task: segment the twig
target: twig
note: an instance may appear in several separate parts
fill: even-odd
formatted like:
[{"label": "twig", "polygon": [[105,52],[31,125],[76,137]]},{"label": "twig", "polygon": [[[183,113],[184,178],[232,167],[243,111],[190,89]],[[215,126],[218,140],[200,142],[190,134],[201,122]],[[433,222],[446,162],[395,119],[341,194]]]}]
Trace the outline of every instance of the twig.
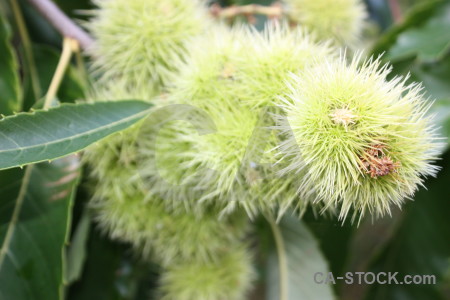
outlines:
[{"label": "twig", "polygon": [[217,4],[213,4],[210,9],[211,14],[216,17],[221,18],[233,18],[239,15],[256,15],[254,14],[265,15],[271,18],[279,18],[284,14],[284,10],[280,4],[277,2],[270,6],[265,6],[256,4],[252,4],[241,6],[232,6],[224,8]]},{"label": "twig", "polygon": [[78,50],[79,45],[78,41],[68,37],[65,37],[63,41],[63,50],[55,72],[51,82],[47,93],[45,98],[44,109],[47,109],[51,107],[52,102],[56,96],[58,89],[63,78],[68,65],[69,65],[71,57],[74,52]]},{"label": "twig", "polygon": [[78,41],[81,48],[86,49],[94,42],[91,36],[77,25],[68,17],[50,0],[28,0],[28,2],[34,6],[52,25],[56,29],[65,37],[69,37]]}]

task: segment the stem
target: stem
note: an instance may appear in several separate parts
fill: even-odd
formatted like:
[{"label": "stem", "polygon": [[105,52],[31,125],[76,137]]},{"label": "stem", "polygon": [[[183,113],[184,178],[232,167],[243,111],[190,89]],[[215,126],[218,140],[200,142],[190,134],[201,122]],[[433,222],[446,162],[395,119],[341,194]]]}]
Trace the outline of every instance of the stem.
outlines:
[{"label": "stem", "polygon": [[31,83],[33,91],[34,97],[37,101],[41,96],[41,92],[40,82],[32,50],[31,41],[27,31],[23,16],[21,12],[20,7],[17,0],[10,0],[11,5],[12,9],[18,28],[21,39],[22,40],[27,68],[31,79]]},{"label": "stem", "polygon": [[55,97],[68,65],[69,65],[72,54],[78,47],[78,42],[75,40],[68,37],[64,37],[63,44],[62,54],[59,61],[54,75],[51,82],[47,93],[45,98],[44,109],[51,107],[52,102]]},{"label": "stem", "polygon": [[288,273],[286,251],[283,238],[279,227],[273,219],[272,217],[266,217],[271,227],[275,241],[278,257],[280,280],[280,291],[279,300],[288,300]]},{"label": "stem", "polygon": [[61,33],[64,37],[69,37],[73,39],[78,41],[80,46],[85,50],[94,42],[91,36],[77,25],[68,17],[50,0],[28,0],[28,2],[34,6],[51,25]]}]

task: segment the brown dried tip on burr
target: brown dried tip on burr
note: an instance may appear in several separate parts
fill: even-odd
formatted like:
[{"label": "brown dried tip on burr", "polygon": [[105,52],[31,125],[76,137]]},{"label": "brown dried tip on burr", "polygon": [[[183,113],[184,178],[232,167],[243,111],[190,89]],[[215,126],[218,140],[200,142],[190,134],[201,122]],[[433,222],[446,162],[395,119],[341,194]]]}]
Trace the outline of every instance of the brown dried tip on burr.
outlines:
[{"label": "brown dried tip on burr", "polygon": [[329,115],[334,123],[342,125],[347,128],[348,125],[353,124],[354,124],[357,117],[352,111],[346,108],[339,108],[341,109],[336,109]]},{"label": "brown dried tip on burr", "polygon": [[383,150],[386,146],[379,144],[372,146],[365,151],[361,160],[363,167],[364,171],[368,174],[373,178],[376,178],[381,176],[385,176],[391,173],[396,171],[400,166],[400,162],[395,162],[388,156],[384,154]]}]

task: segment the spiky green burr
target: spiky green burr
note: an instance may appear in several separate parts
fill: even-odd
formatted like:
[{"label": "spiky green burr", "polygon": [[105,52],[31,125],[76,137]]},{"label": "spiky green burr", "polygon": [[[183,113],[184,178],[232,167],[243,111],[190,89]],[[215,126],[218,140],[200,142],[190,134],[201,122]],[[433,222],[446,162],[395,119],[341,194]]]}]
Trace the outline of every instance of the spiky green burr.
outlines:
[{"label": "spiky green burr", "polygon": [[328,40],[333,40],[342,45],[354,45],[361,36],[367,14],[365,7],[361,0],[284,0],[291,19],[315,34],[321,39]]},{"label": "spiky green burr", "polygon": [[137,253],[145,259],[150,259],[164,266],[175,265],[187,261],[194,261],[200,263],[213,263],[222,249],[240,243],[248,227],[246,217],[240,213],[225,217],[219,221],[219,212],[213,209],[201,215],[187,212],[172,212],[168,210],[162,199],[147,196],[142,193],[136,192],[131,195],[123,193],[123,188],[119,188],[121,193],[117,193],[113,185],[124,185],[130,177],[122,178],[120,172],[115,173],[116,179],[96,185],[95,197],[91,203],[100,226],[108,235],[117,240],[129,243],[136,249]]},{"label": "spiky green burr", "polygon": [[186,42],[191,38],[201,33],[208,25],[208,19],[200,1],[194,0],[167,0],[163,1],[131,0],[94,0],[99,9],[93,11],[93,18],[87,23],[87,27],[95,38],[95,42],[90,51],[93,58],[93,70],[101,82],[115,81],[119,79],[124,80],[130,88],[135,87],[140,88],[145,87],[158,93],[171,78],[179,62],[183,60],[188,53]]},{"label": "spiky green burr", "polygon": [[242,248],[231,247],[218,256],[217,262],[207,264],[191,262],[187,261],[178,265],[173,265],[164,272],[160,281],[160,287],[161,299],[166,300],[241,300],[246,299],[248,293],[255,275],[251,264],[251,258],[246,249]]},{"label": "spiky green burr", "polygon": [[290,92],[283,106],[286,117],[280,116],[280,131],[292,137],[285,140],[280,148],[283,160],[289,162],[289,166],[284,169],[285,173],[302,173],[304,177],[298,190],[300,199],[308,197],[316,202],[324,203],[326,207],[340,207],[340,217],[343,221],[352,210],[352,220],[359,220],[366,212],[378,217],[389,213],[392,205],[401,206],[405,199],[412,197],[426,176],[434,175],[438,168],[432,164],[439,152],[440,146],[434,131],[431,117],[426,114],[431,103],[423,95],[421,86],[417,84],[408,84],[407,79],[398,77],[387,80],[390,69],[389,65],[380,66],[380,60],[371,60],[363,61],[358,55],[349,63],[342,55],[341,59],[327,61],[298,75],[293,75],[293,81],[290,86]]},{"label": "spiky green burr", "polygon": [[[270,119],[261,113],[265,107],[271,105],[288,91],[285,82],[291,72],[300,72],[318,60],[331,56],[331,49],[325,44],[320,44],[312,40],[302,29],[290,29],[287,25],[270,24],[262,34],[248,27],[239,27],[231,29],[217,28],[208,35],[193,41],[190,47],[192,54],[186,64],[180,67],[181,72],[175,81],[168,97],[168,103],[183,103],[204,111],[215,125],[215,131],[208,134],[200,135],[197,130],[187,126],[174,126],[158,138],[159,150],[157,155],[152,130],[148,130],[147,138],[140,139],[145,145],[139,147],[141,154],[140,158],[141,174],[154,184],[155,172],[167,174],[180,178],[179,182],[199,192],[195,199],[203,203],[213,203],[224,208],[224,212],[230,212],[242,205],[252,217],[260,211],[272,211],[280,208],[283,213],[295,198],[297,181],[293,176],[279,178],[273,171],[270,178],[267,174],[272,168],[267,164],[275,161],[267,151],[276,145],[275,137],[257,134],[258,126],[271,126],[267,123],[260,124],[261,118]],[[165,194],[165,185],[158,185],[162,194],[178,203],[186,194],[181,188],[178,196],[173,194],[173,188],[169,185]],[[160,163],[162,169],[156,170],[151,166],[155,163],[147,158],[150,156],[159,157],[157,161],[178,162],[174,164]],[[254,148],[263,153],[250,153]]]}]

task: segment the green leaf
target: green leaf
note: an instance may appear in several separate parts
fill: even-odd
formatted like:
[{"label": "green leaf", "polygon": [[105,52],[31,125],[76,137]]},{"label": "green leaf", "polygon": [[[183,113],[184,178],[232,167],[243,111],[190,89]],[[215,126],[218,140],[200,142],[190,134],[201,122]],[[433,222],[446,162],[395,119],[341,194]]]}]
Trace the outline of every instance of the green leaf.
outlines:
[{"label": "green leaf", "polygon": [[433,113],[435,117],[434,119],[436,124],[438,124],[438,132],[440,136],[445,138],[444,143],[445,141],[447,150],[449,146],[450,136],[450,98],[446,99],[440,99],[436,100],[431,109],[431,113]]},{"label": "green leaf", "polygon": [[447,53],[450,48],[450,32],[448,29],[450,25],[450,5],[447,5],[442,7],[442,8],[437,15],[427,21],[423,26],[405,31],[398,36],[396,42],[387,53],[385,59],[393,61],[416,55],[419,61],[435,61],[440,59]]},{"label": "green leaf", "polygon": [[79,159],[75,156],[71,156],[55,161],[51,164],[45,163],[29,166],[25,170],[15,169],[0,172],[0,197],[0,299],[29,300],[63,300],[64,250],[70,225],[72,203],[79,176]]},{"label": "green leaf", "polygon": [[75,232],[68,251],[67,260],[67,268],[66,279],[67,285],[79,279],[81,275],[86,258],[87,247],[87,243],[91,225],[90,217],[86,209],[83,214]]},{"label": "green leaf", "polygon": [[[314,274],[321,272],[325,278],[329,271],[328,266],[316,240],[304,222],[292,217],[284,217],[278,225],[272,224],[275,240],[278,250],[274,249],[268,259],[267,300],[300,300],[319,299],[323,300],[334,299],[333,292],[330,284],[317,284],[314,280]],[[287,299],[280,299],[280,286],[287,285]]]},{"label": "green leaf", "polygon": [[403,32],[411,28],[415,27],[420,26],[426,22],[435,12],[439,10],[440,5],[445,2],[442,0],[430,0],[417,5],[412,9],[409,12],[404,18],[402,22],[391,27],[377,42],[373,47],[372,51],[375,55],[379,55],[383,53],[393,45],[396,41],[398,36]]},{"label": "green leaf", "polygon": [[122,248],[111,241],[94,228],[90,232],[87,248],[88,252],[87,258],[80,282],[79,280],[69,287],[68,300],[126,300],[121,296],[116,283],[120,268],[120,265],[123,254]]},{"label": "green leaf", "polygon": [[128,300],[161,299],[157,297],[151,297],[152,292],[156,289],[156,284],[158,280],[157,275],[158,275],[156,266],[144,262],[136,257],[128,246],[114,242],[93,226],[90,232],[87,247],[87,257],[81,278],[69,287],[67,300]]},{"label": "green leaf", "polygon": [[128,127],[145,117],[152,105],[144,101],[134,101],[101,102],[90,104],[65,104],[47,111],[43,110],[30,113],[23,113],[0,120],[0,169],[4,169],[57,158],[76,152],[101,139],[113,133]]},{"label": "green leaf", "polygon": [[[350,272],[367,272],[371,271],[370,267],[374,260],[378,258],[395,236],[402,221],[402,211],[396,207],[391,210],[392,215],[386,216],[380,219],[374,220],[372,216],[366,216],[361,224],[354,233],[350,248],[347,253],[345,270],[340,273]],[[340,299],[363,299],[367,292],[370,286],[365,284],[346,284],[343,282],[339,289],[340,295]]]},{"label": "green leaf", "polygon": [[446,56],[445,59],[433,64],[415,64],[411,66],[409,70],[405,70],[405,73],[410,72],[413,80],[420,82],[422,82],[428,94],[434,99],[439,99],[450,98],[450,86],[448,83],[448,79],[450,75],[450,56]]},{"label": "green leaf", "polygon": [[10,29],[6,19],[0,13],[0,92],[0,114],[9,115],[20,111],[21,101],[21,92],[18,74],[18,64],[12,47],[10,43]]}]

